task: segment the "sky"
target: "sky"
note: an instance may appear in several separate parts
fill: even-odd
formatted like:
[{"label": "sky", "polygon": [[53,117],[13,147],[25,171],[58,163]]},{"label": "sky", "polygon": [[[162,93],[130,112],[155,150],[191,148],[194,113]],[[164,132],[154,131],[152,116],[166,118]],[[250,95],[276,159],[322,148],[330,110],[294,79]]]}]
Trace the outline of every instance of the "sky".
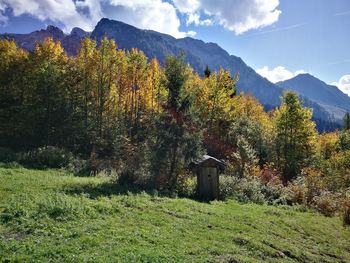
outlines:
[{"label": "sky", "polygon": [[170,0],[0,0],[0,33],[8,32],[15,33],[26,33],[43,28],[50,24],[58,26],[68,34],[73,27],[80,27],[88,31],[92,31],[97,22],[103,17],[122,21],[143,29],[150,29],[171,35],[177,38],[189,36],[208,42],[217,43],[231,54],[240,57],[261,75],[273,82],[277,82],[291,78],[301,73],[309,73],[329,84],[335,85],[345,93],[350,94],[350,0]]}]

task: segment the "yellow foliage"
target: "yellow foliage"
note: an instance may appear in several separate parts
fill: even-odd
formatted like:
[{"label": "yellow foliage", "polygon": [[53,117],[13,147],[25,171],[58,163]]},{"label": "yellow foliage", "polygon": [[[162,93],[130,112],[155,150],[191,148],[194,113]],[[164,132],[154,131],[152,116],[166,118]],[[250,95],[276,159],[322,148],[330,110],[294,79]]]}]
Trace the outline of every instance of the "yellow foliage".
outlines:
[{"label": "yellow foliage", "polygon": [[316,144],[316,148],[318,153],[322,158],[327,160],[327,159],[331,158],[334,154],[336,154],[339,149],[339,133],[337,132],[329,132],[331,133],[327,133],[319,134],[317,137]]}]

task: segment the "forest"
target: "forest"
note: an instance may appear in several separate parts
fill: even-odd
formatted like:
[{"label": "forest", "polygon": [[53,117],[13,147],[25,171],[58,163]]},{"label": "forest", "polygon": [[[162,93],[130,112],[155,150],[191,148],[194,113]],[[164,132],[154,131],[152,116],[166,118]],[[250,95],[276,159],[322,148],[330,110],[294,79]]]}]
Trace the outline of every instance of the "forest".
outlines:
[{"label": "forest", "polygon": [[266,113],[262,105],[251,94],[237,93],[235,87],[240,78],[223,69],[213,73],[207,66],[202,75],[195,72],[184,61],[181,55],[167,57],[165,65],[160,65],[156,59],[148,58],[140,50],[134,49],[127,51],[119,49],[114,41],[104,38],[99,44],[89,38],[83,39],[77,57],[69,57],[59,43],[48,37],[43,43],[38,44],[33,52],[25,51],[9,40],[0,40],[0,162],[39,169],[54,168],[65,169],[77,175],[97,176],[102,175],[115,177],[115,183],[133,189],[156,191],[165,195],[196,198],[196,179],[189,168],[191,163],[207,153],[225,162],[226,168],[220,179],[220,199],[235,199],[241,202],[276,205],[300,205],[320,212],[327,216],[341,216],[344,225],[350,224],[350,113],[345,114],[343,129],[327,133],[318,133],[313,122],[311,109],[304,107],[297,94],[287,91],[281,99],[281,106]]}]

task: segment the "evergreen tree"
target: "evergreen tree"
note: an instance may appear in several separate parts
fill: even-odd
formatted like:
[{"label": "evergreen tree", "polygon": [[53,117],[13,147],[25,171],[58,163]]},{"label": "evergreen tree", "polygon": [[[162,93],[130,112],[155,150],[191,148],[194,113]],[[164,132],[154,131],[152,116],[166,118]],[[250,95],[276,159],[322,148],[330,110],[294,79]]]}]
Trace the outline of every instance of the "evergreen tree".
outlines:
[{"label": "evergreen tree", "polygon": [[315,129],[315,124],[311,121],[312,113],[310,109],[303,108],[296,94],[291,92],[286,92],[283,97],[283,102],[279,109],[276,110],[274,117],[274,122],[276,133],[276,148],[277,164],[282,172],[284,181],[286,182],[291,180],[300,174],[302,168],[306,166],[313,154],[313,145],[316,132]]},{"label": "evergreen tree", "polygon": [[199,157],[201,153],[201,133],[196,124],[198,120],[193,111],[193,100],[190,95],[185,91],[185,85],[188,78],[186,67],[182,57],[167,57],[165,71],[165,85],[168,91],[168,97],[167,104],[164,111],[160,114],[155,123],[156,132],[155,139],[152,149],[152,169],[154,177],[154,183],[159,188],[166,188],[173,191],[176,186],[178,176],[182,169],[186,167],[193,160]]},{"label": "evergreen tree", "polygon": [[350,113],[348,112],[347,111],[344,117],[344,125],[343,129],[346,131],[350,130]]},{"label": "evergreen tree", "polygon": [[208,65],[206,65],[206,67],[204,71],[205,77],[209,78],[211,74],[211,70],[210,70]]}]

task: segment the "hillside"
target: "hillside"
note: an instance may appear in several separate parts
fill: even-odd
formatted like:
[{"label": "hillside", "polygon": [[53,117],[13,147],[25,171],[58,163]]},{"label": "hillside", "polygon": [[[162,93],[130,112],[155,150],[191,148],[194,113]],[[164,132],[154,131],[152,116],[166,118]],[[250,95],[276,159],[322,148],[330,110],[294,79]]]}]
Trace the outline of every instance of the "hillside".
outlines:
[{"label": "hillside", "polygon": [[44,41],[44,39],[48,37],[52,37],[56,41],[60,41],[63,47],[69,55],[76,55],[79,48],[81,40],[91,34],[79,28],[73,28],[70,34],[65,34],[62,30],[57,27],[49,25],[46,29],[39,30],[32,32],[28,34],[12,34],[10,33],[0,34],[0,39],[14,39],[19,47],[23,48],[31,52],[35,47],[36,43],[40,43]]},{"label": "hillside", "polygon": [[[215,43],[206,43],[200,40],[189,38],[177,39],[169,35],[164,34],[149,30],[142,30],[122,22],[104,18],[100,20],[91,34],[91,37],[99,41],[105,36],[115,39],[119,48],[129,50],[132,48],[137,48],[143,51],[149,59],[155,57],[163,64],[167,55],[176,55],[184,53],[186,62],[193,67],[195,71],[202,75],[206,64],[213,70],[218,70],[222,68],[228,69],[232,75],[239,74],[239,79],[237,86],[238,91],[252,94],[268,109],[274,108],[280,104],[284,89],[272,83],[258,74],[239,57],[230,54]],[[10,34],[0,35],[0,38],[8,38],[13,39],[17,42],[19,46],[28,50],[32,50],[36,42],[42,42],[44,37],[52,36],[56,40],[61,41],[64,48],[71,55],[75,55],[79,46],[81,39],[89,34],[77,28],[73,30],[71,34],[66,35],[59,29],[50,25],[46,30],[42,30],[27,34]],[[335,123],[340,120],[335,120],[333,116],[333,111],[324,108],[316,102],[307,97],[303,98],[305,105],[314,109],[313,118],[317,122],[319,130],[330,129],[336,127]]]},{"label": "hillside", "polygon": [[52,170],[41,171],[18,168],[14,169],[0,168],[0,261],[9,262],[15,261],[52,262],[133,262],[137,261],[148,262],[350,262],[350,229],[342,227],[339,218],[327,218],[318,214],[309,212],[299,212],[298,208],[262,206],[249,204],[240,204],[234,201],[203,203],[188,199],[160,197],[143,193],[127,193],[115,185],[108,177],[75,177],[64,172]]},{"label": "hillside", "polygon": [[321,105],[326,109],[334,114],[338,118],[342,118],[346,111],[350,111],[350,97],[342,92],[335,86],[329,85],[313,76],[309,74],[301,74],[293,78],[276,84],[282,88],[289,89],[295,91],[299,94],[303,96],[307,97],[313,101]]}]

